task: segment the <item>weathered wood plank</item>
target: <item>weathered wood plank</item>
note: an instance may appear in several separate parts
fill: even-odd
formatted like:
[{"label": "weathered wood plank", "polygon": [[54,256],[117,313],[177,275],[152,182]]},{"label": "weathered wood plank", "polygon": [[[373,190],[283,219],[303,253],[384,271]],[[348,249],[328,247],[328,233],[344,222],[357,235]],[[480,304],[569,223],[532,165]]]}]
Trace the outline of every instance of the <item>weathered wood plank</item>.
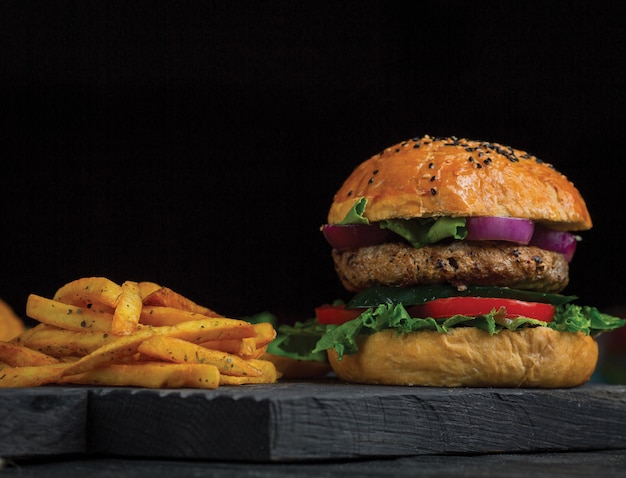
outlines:
[{"label": "weathered wood plank", "polygon": [[87,414],[88,391],[84,389],[60,388],[42,388],[10,389],[0,390],[0,457],[33,456],[82,453],[86,452]]},{"label": "weathered wood plank", "polygon": [[36,389],[0,390],[0,405],[3,415],[0,425],[0,456],[13,457],[70,453],[106,456],[217,460],[244,462],[281,462],[459,454],[558,452],[621,449],[626,445],[626,386],[592,385],[563,390],[413,388],[351,385],[330,380],[310,383],[298,382],[220,388],[216,390],[154,390],[129,388],[45,387]]},{"label": "weathered wood plank", "polygon": [[256,478],[273,478],[290,477],[309,478],[330,477],[355,478],[391,476],[395,478],[412,477],[442,477],[524,478],[531,476],[535,478],[585,478],[624,477],[626,468],[626,450],[611,451],[481,455],[460,456],[442,455],[427,455],[389,459],[369,459],[365,460],[268,463],[221,462],[194,460],[185,460],[98,458],[74,459],[67,457],[53,460],[21,461],[15,464],[9,464],[2,471],[2,475],[33,478],[41,477],[48,478],[131,476],[135,477],[168,478],[175,476],[210,476],[216,478],[233,478],[252,475]]},{"label": "weathered wood plank", "polygon": [[[328,382],[324,383],[289,383],[222,389],[212,392],[168,392],[136,391],[131,395],[125,390],[103,390],[95,392],[91,415],[93,452],[140,456],[263,461],[360,458],[376,456],[403,456],[431,454],[595,450],[623,447],[626,442],[626,387],[588,386],[565,390],[475,389],[455,389],[359,386]],[[121,428],[129,431],[120,436]]]}]

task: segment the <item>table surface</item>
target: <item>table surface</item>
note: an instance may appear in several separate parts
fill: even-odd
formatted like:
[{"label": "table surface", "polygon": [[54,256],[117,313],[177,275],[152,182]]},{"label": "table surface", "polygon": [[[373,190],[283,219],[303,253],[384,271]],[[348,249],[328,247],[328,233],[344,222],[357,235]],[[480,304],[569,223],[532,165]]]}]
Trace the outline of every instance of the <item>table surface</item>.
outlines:
[{"label": "table surface", "polygon": [[535,389],[445,388],[365,386],[342,383],[334,379],[202,390],[156,390],[116,387],[45,387],[26,389],[0,390],[0,457],[4,457],[4,472],[30,476],[145,476],[241,476],[329,476],[337,474],[352,476],[378,476],[392,469],[394,476],[413,475],[418,468],[421,476],[519,476],[531,474],[538,476],[626,476],[626,386],[589,384],[571,389]]},{"label": "table surface", "polygon": [[395,478],[408,476],[431,477],[473,477],[532,478],[555,477],[571,478],[582,477],[587,478],[626,477],[626,449],[589,452],[471,455],[466,456],[450,455],[432,455],[391,459],[347,460],[326,462],[288,463],[250,463],[146,459],[84,458],[59,457],[32,461],[7,463],[0,472],[3,476],[61,478],[85,477],[94,478],[115,476],[120,478],[135,477],[167,478],[176,477],[211,477],[225,478],[246,476],[260,478],[297,476],[314,478],[338,476],[345,477],[391,476]]}]

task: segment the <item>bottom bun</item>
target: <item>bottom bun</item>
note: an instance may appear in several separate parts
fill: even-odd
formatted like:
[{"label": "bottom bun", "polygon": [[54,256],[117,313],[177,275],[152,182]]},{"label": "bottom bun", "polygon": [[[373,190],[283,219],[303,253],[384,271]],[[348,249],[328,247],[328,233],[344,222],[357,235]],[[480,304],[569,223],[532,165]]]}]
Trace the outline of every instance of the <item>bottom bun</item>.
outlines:
[{"label": "bottom bun", "polygon": [[358,352],[353,355],[344,354],[340,361],[335,350],[328,350],[329,362],[339,378],[349,382],[370,384],[449,387],[505,387],[558,388],[575,387],[588,381],[595,370],[598,358],[598,346],[595,339],[582,333],[559,332],[547,327],[529,328],[513,332],[505,329],[494,335],[473,327],[452,328],[446,335],[433,331],[423,331],[397,335],[396,331],[388,330],[361,337],[358,342]]}]

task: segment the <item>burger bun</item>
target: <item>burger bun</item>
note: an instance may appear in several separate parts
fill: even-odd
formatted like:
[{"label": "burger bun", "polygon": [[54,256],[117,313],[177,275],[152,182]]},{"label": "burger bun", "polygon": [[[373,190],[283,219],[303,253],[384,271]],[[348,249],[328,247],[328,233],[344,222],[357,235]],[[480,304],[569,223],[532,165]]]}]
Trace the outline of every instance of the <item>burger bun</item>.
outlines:
[{"label": "burger bun", "polygon": [[358,352],[352,355],[344,354],[341,359],[333,348],[328,350],[329,363],[339,379],[353,383],[416,386],[451,387],[513,387],[536,388],[566,388],[578,386],[588,381],[595,370],[598,358],[598,345],[594,338],[585,334],[560,332],[547,327],[529,328],[513,332],[505,329],[494,335],[474,327],[457,327],[444,334],[434,331],[421,331],[398,335],[396,331],[386,330],[358,338]]}]

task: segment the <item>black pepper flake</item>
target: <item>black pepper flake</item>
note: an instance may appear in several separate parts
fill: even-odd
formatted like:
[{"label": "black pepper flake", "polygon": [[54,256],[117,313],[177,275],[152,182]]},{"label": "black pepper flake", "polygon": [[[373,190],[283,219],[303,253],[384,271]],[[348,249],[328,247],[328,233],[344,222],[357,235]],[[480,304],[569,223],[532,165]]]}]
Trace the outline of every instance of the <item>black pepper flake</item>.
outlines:
[{"label": "black pepper flake", "polygon": [[534,260],[536,264],[541,264],[542,262],[542,258],[539,256],[534,256],[533,259]]},{"label": "black pepper flake", "polygon": [[430,179],[431,183],[432,182],[436,180],[436,176],[432,176]]},{"label": "black pepper flake", "polygon": [[378,174],[379,170],[377,169],[373,171],[374,176],[375,175]]},{"label": "black pepper flake", "polygon": [[476,167],[477,169],[481,169],[482,168],[482,164],[480,163],[476,163]]},{"label": "black pepper flake", "polygon": [[420,143],[415,143],[417,144],[414,144],[413,148],[415,149],[419,149],[420,147]]},{"label": "black pepper flake", "polygon": [[492,161],[492,159],[491,158],[487,158],[482,162],[486,165],[490,164]]},{"label": "black pepper flake", "polygon": [[435,164],[431,162],[430,164],[429,162],[429,169],[433,169],[435,165],[433,165]]},{"label": "black pepper flake", "polygon": [[368,182],[368,184],[372,184],[374,181],[374,177],[371,177]]},{"label": "black pepper flake", "polygon": [[352,196],[353,192],[354,191],[349,191],[347,194],[347,196]]},{"label": "black pepper flake", "polygon": [[437,192],[436,188],[431,188],[430,191],[431,195],[436,195],[437,193]]},{"label": "black pepper flake", "polygon": [[469,162],[473,162],[474,160],[475,159],[471,156],[470,156],[467,158]]}]

